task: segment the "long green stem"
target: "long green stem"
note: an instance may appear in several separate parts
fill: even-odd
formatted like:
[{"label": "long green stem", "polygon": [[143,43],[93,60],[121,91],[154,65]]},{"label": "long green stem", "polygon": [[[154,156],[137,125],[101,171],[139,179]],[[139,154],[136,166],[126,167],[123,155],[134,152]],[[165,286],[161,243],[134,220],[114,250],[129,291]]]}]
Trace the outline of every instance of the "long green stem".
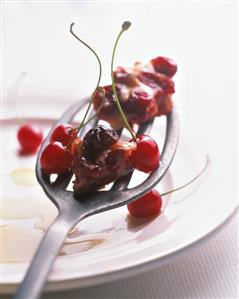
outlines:
[{"label": "long green stem", "polygon": [[90,101],[87,108],[86,112],[80,125],[77,129],[77,132],[79,132],[84,125],[85,121],[90,109],[91,105],[92,105],[95,93],[97,90],[99,86],[102,74],[102,65],[99,57],[93,48],[91,47],[85,42],[76,35],[73,31],[73,29],[74,23],[71,23],[70,29],[70,33],[79,41],[89,49],[95,56],[98,62],[99,66],[99,75],[96,87],[94,93],[93,93]]},{"label": "long green stem", "polygon": [[128,22],[124,22],[122,26],[122,28],[116,39],[113,50],[111,62],[111,74],[112,84],[112,88],[115,98],[117,107],[125,126],[129,131],[133,138],[136,143],[137,141],[136,137],[132,130],[124,113],[119,100],[116,89],[114,77],[114,61],[116,49],[120,38],[124,31],[128,29],[130,27],[130,23]]},{"label": "long green stem", "polygon": [[205,172],[208,167],[210,160],[209,162],[209,158],[210,157],[206,156],[206,161],[204,167],[200,172],[198,175],[197,175],[192,179],[185,184],[179,187],[169,191],[162,194],[160,195],[163,196],[164,196],[180,190],[186,187],[195,181]]}]

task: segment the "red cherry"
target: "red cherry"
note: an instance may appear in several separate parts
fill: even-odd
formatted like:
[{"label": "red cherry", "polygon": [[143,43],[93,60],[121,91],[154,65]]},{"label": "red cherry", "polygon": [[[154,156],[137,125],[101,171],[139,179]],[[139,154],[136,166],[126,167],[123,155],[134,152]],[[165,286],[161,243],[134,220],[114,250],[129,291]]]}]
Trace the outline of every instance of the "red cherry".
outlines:
[{"label": "red cherry", "polygon": [[172,59],[160,56],[151,60],[151,62],[156,72],[158,72],[166,75],[169,77],[173,77],[174,75],[177,71],[177,66],[173,60]]},{"label": "red cherry", "polygon": [[161,196],[157,190],[154,189],[142,197],[135,201],[127,205],[128,210],[131,216],[139,218],[156,216],[156,215],[160,214],[161,209],[162,205],[162,200]]},{"label": "red cherry", "polygon": [[147,85],[153,89],[156,92],[160,91],[160,92],[164,91],[163,92],[164,95],[169,94],[171,94],[175,92],[174,83],[172,79],[163,74],[150,72],[142,71],[138,76],[139,80],[146,85]]},{"label": "red cherry", "polygon": [[61,174],[67,171],[71,165],[72,157],[71,153],[59,142],[54,142],[47,145],[47,146],[42,153],[40,160],[41,167],[44,172],[48,174]]},{"label": "red cherry", "polygon": [[128,120],[134,123],[140,123],[145,121],[151,118],[155,115],[157,114],[158,110],[157,104],[155,100],[153,95],[151,95],[142,89],[140,88],[136,88],[131,94],[128,101],[126,102],[124,106],[124,110],[127,116]]},{"label": "red cherry", "polygon": [[[103,87],[105,91],[105,95],[104,104],[98,115],[99,119],[104,120],[105,120],[110,123],[110,125],[114,128],[118,128],[122,127],[122,119],[119,114],[116,103],[114,99],[112,87],[112,85],[108,85]],[[97,91],[94,98],[93,103],[95,111],[97,111],[100,107],[102,103],[103,99],[103,93],[99,91]],[[120,87],[116,84],[116,90],[119,97],[120,97],[121,91]]]},{"label": "red cherry", "polygon": [[160,155],[159,150],[157,144],[154,139],[147,135],[140,135],[137,139],[137,146],[136,150],[132,152],[131,159],[133,165],[135,169],[148,173],[152,172],[155,169],[159,166],[160,159]]},{"label": "red cherry", "polygon": [[25,124],[20,127],[19,128],[17,134],[17,138],[21,146],[22,153],[29,154],[36,152],[36,151],[41,143],[43,138],[43,134],[40,128],[35,125],[29,124]]},{"label": "red cherry", "polygon": [[72,140],[76,138],[77,134],[76,130],[72,131],[69,131],[73,129],[72,125],[68,124],[62,124],[58,126],[54,129],[54,130],[51,136],[50,141],[51,142],[57,141],[61,142],[64,146],[67,146]]}]

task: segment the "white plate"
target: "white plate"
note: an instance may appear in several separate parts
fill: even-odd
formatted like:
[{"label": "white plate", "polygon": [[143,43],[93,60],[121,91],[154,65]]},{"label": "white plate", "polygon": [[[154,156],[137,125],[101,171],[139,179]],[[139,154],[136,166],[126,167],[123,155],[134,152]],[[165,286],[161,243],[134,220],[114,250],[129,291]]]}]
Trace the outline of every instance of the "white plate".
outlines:
[{"label": "white plate", "polygon": [[[217,189],[218,169],[215,165],[214,157],[210,156],[211,161],[207,173],[199,180],[191,186],[164,199],[164,211],[160,216],[149,221],[134,221],[128,215],[126,207],[120,208],[97,215],[83,221],[73,233],[71,242],[78,242],[73,245],[68,243],[64,248],[65,253],[70,250],[76,253],[59,256],[56,261],[49,279],[48,290],[56,290],[86,286],[117,279],[156,267],[193,248],[222,228],[232,216],[235,211],[237,204],[233,192]],[[3,275],[3,292],[12,292],[22,279],[28,265],[28,261],[33,254],[33,249],[39,241],[44,229],[55,216],[55,210],[49,202],[38,185],[32,179],[35,157],[20,157],[17,153],[18,147],[15,136],[18,124],[15,119],[3,120],[3,135],[5,142],[3,148],[3,154],[5,161],[3,168],[4,199],[2,209],[4,218],[19,218],[15,220],[4,220],[9,240],[4,239],[3,251],[9,243],[13,244],[8,251],[8,259],[15,257],[15,263],[2,263]],[[204,166],[206,155],[196,144],[191,145],[191,139],[181,136],[178,150],[172,166],[158,188],[162,192],[185,183],[198,173]],[[152,135],[161,141],[164,124],[162,118],[156,125]],[[21,168],[27,168],[30,179],[22,181],[16,173]],[[47,129],[53,120],[35,119],[30,120]],[[225,177],[225,187],[230,178]],[[25,248],[27,255],[19,249]],[[14,226],[20,228],[16,233]],[[139,172],[135,180],[139,179]],[[38,218],[43,217],[44,222]],[[16,253],[10,251],[16,249]],[[33,218],[27,220],[23,218]],[[32,226],[37,225],[37,229]],[[224,194],[228,196],[223,198]]]}]

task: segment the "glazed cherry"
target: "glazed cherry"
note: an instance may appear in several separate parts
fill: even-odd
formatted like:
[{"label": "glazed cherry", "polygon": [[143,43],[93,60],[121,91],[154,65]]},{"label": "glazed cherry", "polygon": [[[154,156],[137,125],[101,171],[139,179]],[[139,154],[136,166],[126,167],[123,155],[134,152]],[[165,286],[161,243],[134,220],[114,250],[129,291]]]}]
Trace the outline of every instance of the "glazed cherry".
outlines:
[{"label": "glazed cherry", "polygon": [[[103,108],[100,111],[98,115],[99,119],[105,120],[110,123],[110,125],[114,128],[119,128],[123,126],[122,119],[119,114],[114,97],[112,88],[111,84],[103,87],[105,91],[105,96]],[[97,91],[94,98],[93,103],[95,111],[99,109],[101,105],[103,100],[103,96],[102,92],[98,91]],[[120,98],[121,94],[121,88],[118,86],[116,86],[117,93]]]},{"label": "glazed cherry", "polygon": [[142,89],[140,88],[136,88],[131,94],[128,101],[126,102],[124,106],[124,110],[126,114],[129,121],[133,123],[138,123],[143,122],[151,118],[155,115],[157,114],[158,110],[157,104],[153,96]]},{"label": "glazed cherry", "polygon": [[59,142],[54,142],[47,145],[47,146],[42,153],[40,160],[41,167],[43,171],[44,172],[48,174],[62,174],[68,170],[71,164],[72,158],[72,156],[70,152]]},{"label": "glazed cherry", "polygon": [[171,94],[175,92],[175,89],[173,80],[163,74],[150,72],[144,71],[142,71],[138,76],[139,80],[143,83],[147,85],[155,91],[155,92],[162,91],[164,95]]},{"label": "glazed cherry", "polygon": [[21,152],[25,154],[28,154],[35,153],[37,150],[42,141],[43,137],[43,135],[42,131],[38,126],[30,124],[25,124],[20,127],[19,128],[17,134],[17,138],[21,146]]},{"label": "glazed cherry", "polygon": [[137,146],[136,150],[132,152],[131,159],[132,162],[135,169],[148,173],[152,172],[155,169],[159,166],[160,160],[160,155],[159,150],[157,144],[154,139],[147,135],[140,135],[137,139]]},{"label": "glazed cherry", "polygon": [[173,60],[172,59],[160,56],[151,60],[151,62],[156,72],[158,72],[166,75],[171,78],[171,77],[175,76],[174,75],[177,71],[177,66]]},{"label": "glazed cherry", "polygon": [[127,205],[128,210],[131,216],[138,218],[149,217],[156,216],[161,213],[162,204],[162,200],[161,196],[157,190],[154,189],[142,197],[135,201]]},{"label": "glazed cherry", "polygon": [[72,140],[76,138],[77,134],[76,130],[72,131],[70,131],[74,128],[69,124],[62,124],[58,126],[54,129],[54,130],[51,136],[50,141],[51,142],[57,141],[61,142],[64,146],[67,146]]}]

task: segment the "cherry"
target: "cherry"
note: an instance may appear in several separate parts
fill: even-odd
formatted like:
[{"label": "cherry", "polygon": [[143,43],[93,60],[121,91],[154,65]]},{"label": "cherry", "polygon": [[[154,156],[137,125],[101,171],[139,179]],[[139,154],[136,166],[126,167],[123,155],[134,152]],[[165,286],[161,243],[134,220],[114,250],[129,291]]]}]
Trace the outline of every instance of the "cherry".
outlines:
[{"label": "cherry", "polygon": [[30,154],[36,152],[38,148],[41,143],[43,138],[43,134],[41,130],[38,126],[30,124],[25,124],[21,126],[20,126],[17,133],[17,138],[21,146],[21,152],[25,154]]},{"label": "cherry", "polygon": [[55,142],[48,144],[44,150],[43,151],[40,159],[40,163],[43,171],[48,174],[62,174],[68,170],[71,164],[72,158],[72,154],[59,142]]},{"label": "cherry", "polygon": [[[112,86],[108,85],[103,87],[105,91],[105,96],[103,108],[99,111],[98,117],[103,120],[105,120],[110,123],[110,125],[114,128],[119,128],[123,126],[122,120],[119,114],[115,101],[113,93]],[[100,107],[102,103],[103,99],[103,95],[101,92],[97,91],[94,98],[93,103],[95,111],[97,111]],[[116,89],[120,97],[121,91],[121,90],[119,86],[117,84]]]},{"label": "cherry", "polygon": [[109,148],[114,144],[116,143],[119,138],[119,136],[116,130],[107,126],[101,125],[99,125],[89,130],[86,134],[83,139],[82,148],[82,154],[91,158],[91,159],[95,159],[99,154]]},{"label": "cherry", "polygon": [[124,110],[128,118],[128,120],[134,123],[138,123],[143,122],[151,118],[155,115],[157,114],[158,110],[157,104],[155,100],[153,95],[150,94],[144,90],[140,88],[138,88],[133,91],[132,92],[129,98],[128,102],[126,102],[124,106]]},{"label": "cherry", "polygon": [[148,173],[152,172],[155,169],[159,166],[160,159],[160,155],[159,150],[157,144],[154,139],[147,135],[141,135],[137,137],[137,146],[136,150],[132,152],[131,159],[132,162],[135,169]]},{"label": "cherry", "polygon": [[129,211],[131,216],[139,218],[144,217],[149,217],[156,216],[161,213],[162,203],[162,197],[180,190],[185,188],[190,185],[203,175],[204,173],[207,169],[209,164],[209,159],[207,155],[205,164],[202,170],[195,176],[190,180],[184,184],[179,187],[175,188],[160,195],[158,191],[154,189],[153,189],[149,192],[137,200],[127,205],[128,211]]},{"label": "cherry", "polygon": [[158,90],[163,91],[164,95],[169,94],[171,94],[175,92],[174,84],[173,80],[169,78],[165,75],[163,74],[150,72],[142,71],[138,76],[139,80],[143,83],[152,88],[153,90],[157,92]]},{"label": "cherry", "polygon": [[180,190],[185,188],[190,185],[203,175],[207,169],[210,161],[209,162],[209,158],[207,155],[205,164],[202,170],[195,176],[190,180],[184,184],[179,187],[177,187],[160,195],[158,191],[154,189],[153,189],[137,200],[127,205],[127,207],[129,211],[131,216],[140,218],[143,217],[147,217],[156,216],[161,212],[162,204],[162,197]]},{"label": "cherry", "polygon": [[174,75],[177,71],[177,66],[173,60],[172,59],[160,56],[151,60],[151,62],[156,72],[158,72],[166,75],[171,78],[171,77],[175,76]]},{"label": "cherry", "polygon": [[73,129],[72,125],[68,124],[62,124],[58,126],[54,129],[54,130],[51,136],[50,141],[51,142],[57,141],[61,142],[64,146],[67,146],[72,140],[76,138],[77,134],[77,130],[71,131]]},{"label": "cherry", "polygon": [[160,213],[162,205],[162,200],[161,196],[157,190],[153,189],[148,193],[143,196],[137,200],[127,205],[128,210],[131,216],[139,218],[156,216]]}]

